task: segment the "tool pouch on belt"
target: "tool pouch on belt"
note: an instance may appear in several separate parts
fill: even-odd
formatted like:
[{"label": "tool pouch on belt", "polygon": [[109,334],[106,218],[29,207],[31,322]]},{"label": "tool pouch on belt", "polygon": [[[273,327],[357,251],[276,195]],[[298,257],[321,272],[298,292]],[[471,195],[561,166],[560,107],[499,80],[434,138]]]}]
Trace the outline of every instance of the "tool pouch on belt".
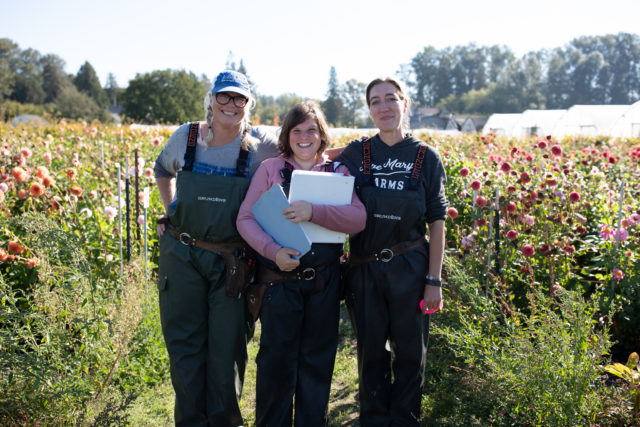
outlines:
[{"label": "tool pouch on belt", "polygon": [[268,284],[264,283],[250,283],[246,289],[245,294],[248,308],[254,320],[257,320],[259,315],[263,299],[268,286]]},{"label": "tool pouch on belt", "polygon": [[253,250],[246,248],[231,250],[221,250],[217,253],[224,259],[226,267],[226,287],[225,292],[227,296],[236,298],[247,289],[248,285],[253,281],[255,275],[257,262]]}]

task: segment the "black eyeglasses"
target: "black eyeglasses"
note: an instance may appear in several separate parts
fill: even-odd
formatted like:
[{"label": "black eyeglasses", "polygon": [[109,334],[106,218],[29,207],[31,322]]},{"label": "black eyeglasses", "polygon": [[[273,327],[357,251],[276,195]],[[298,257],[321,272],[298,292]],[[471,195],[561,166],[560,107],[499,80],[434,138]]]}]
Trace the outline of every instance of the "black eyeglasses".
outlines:
[{"label": "black eyeglasses", "polygon": [[222,105],[227,105],[232,99],[234,105],[239,108],[243,108],[248,102],[248,98],[241,95],[231,96],[225,93],[216,93],[215,98],[218,103]]}]

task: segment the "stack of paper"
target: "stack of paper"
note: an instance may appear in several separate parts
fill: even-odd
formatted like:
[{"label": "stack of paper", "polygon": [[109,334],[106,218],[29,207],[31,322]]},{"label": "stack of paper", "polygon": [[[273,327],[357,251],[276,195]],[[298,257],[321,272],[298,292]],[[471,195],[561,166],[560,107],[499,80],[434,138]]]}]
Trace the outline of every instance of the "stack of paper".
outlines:
[{"label": "stack of paper", "polygon": [[[338,206],[350,204],[354,185],[354,177],[345,175],[341,173],[333,173],[297,170],[294,170],[292,174],[289,196],[289,202],[304,200],[313,204],[321,204]],[[302,222],[302,226],[312,243],[344,243],[346,237],[345,233],[329,230],[316,224],[309,222]]]}]

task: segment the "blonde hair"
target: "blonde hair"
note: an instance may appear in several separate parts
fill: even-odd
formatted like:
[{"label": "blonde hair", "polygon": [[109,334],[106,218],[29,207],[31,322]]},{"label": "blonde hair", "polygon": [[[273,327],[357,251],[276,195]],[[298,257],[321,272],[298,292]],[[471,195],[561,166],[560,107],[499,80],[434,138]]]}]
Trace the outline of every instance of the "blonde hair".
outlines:
[{"label": "blonde hair", "polygon": [[[242,144],[243,148],[248,148],[253,146],[258,143],[257,139],[251,136],[251,127],[249,118],[250,116],[250,111],[255,107],[256,103],[255,99],[251,95],[247,104],[245,107],[245,113],[242,125],[243,125],[242,135]],[[203,138],[203,142],[207,144],[213,140],[213,130],[212,126],[213,122],[213,112],[212,103],[214,95],[211,91],[213,87],[208,90],[205,96],[203,102],[205,114],[205,120],[209,130]]]}]

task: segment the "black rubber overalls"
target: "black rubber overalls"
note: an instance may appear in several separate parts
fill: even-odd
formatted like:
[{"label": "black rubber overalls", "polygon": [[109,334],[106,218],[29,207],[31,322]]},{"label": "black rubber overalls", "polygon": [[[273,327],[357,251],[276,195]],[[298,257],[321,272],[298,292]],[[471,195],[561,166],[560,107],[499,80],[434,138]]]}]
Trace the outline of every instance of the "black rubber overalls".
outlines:
[{"label": "black rubber overalls", "polygon": [[[338,340],[340,292],[339,259],[342,253],[342,244],[320,244],[314,243],[309,252],[300,259],[300,265],[294,272],[300,272],[308,268],[323,266],[314,273],[320,275],[324,284],[319,287],[316,280],[293,280],[271,283],[265,293],[260,314],[261,330],[260,348],[256,360],[257,365],[256,404],[256,423],[257,427],[270,426],[291,426],[294,409],[293,401],[295,396],[295,427],[325,426],[327,422],[327,410],[332,376]],[[273,271],[281,273],[276,264],[260,256],[258,261]],[[287,194],[291,168],[282,171],[284,189]]]},{"label": "black rubber overalls", "polygon": [[[225,264],[221,257],[204,249],[183,244],[166,231],[160,241],[159,276],[159,299],[162,328],[171,364],[171,378],[176,395],[175,406],[175,424],[186,426],[238,426],[243,424],[239,403],[247,360],[246,344],[253,334],[253,321],[247,310],[244,298],[231,298],[225,295]],[[249,185],[246,166],[247,154],[240,155],[238,162],[238,174],[243,176],[225,177],[191,172],[195,153],[197,130],[190,132],[188,147],[185,156],[185,165],[176,177],[176,201],[170,205],[168,213],[172,224],[180,231],[198,239],[213,242],[233,242],[241,240],[235,226],[238,211]]]},{"label": "black rubber overalls", "polygon": [[[360,425],[365,426],[408,426],[419,425],[420,407],[428,332],[428,319],[423,318],[418,305],[424,294],[424,279],[428,269],[428,247],[426,241],[424,246],[393,256],[389,260],[388,251],[382,251],[402,242],[411,242],[424,238],[426,227],[424,220],[426,208],[425,191],[419,181],[420,170],[415,178],[407,177],[407,185],[400,191],[374,187],[371,166],[371,145],[363,142],[363,171],[351,170],[352,174],[361,173],[356,190],[367,211],[367,222],[365,230],[350,238],[350,257],[365,256],[383,253],[384,261],[369,262],[356,265],[349,270],[346,279],[346,301],[357,333],[360,409]],[[388,339],[393,353],[393,364],[391,353],[384,348]],[[416,139],[416,153],[419,145]]]}]

